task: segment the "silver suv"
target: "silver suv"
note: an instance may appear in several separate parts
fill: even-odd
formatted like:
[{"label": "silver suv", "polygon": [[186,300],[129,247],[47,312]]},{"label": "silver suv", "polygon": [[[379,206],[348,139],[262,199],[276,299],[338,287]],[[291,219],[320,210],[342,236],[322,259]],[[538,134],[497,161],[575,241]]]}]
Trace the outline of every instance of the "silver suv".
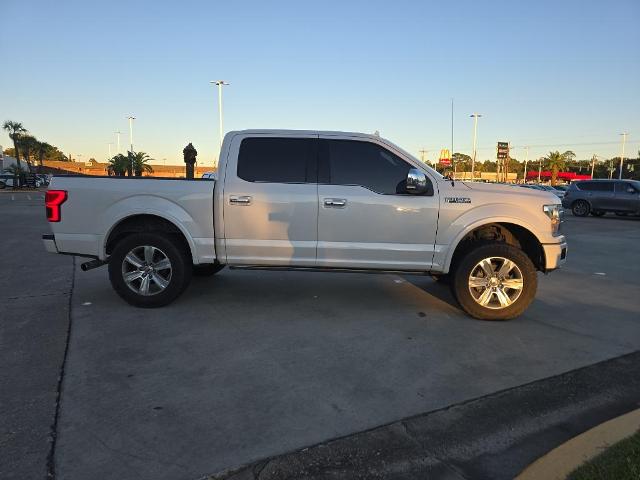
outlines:
[{"label": "silver suv", "polygon": [[588,215],[601,216],[608,212],[612,212],[618,215],[625,215],[629,214],[640,215],[640,181],[632,180],[586,180],[572,183],[563,198],[562,203],[565,208],[570,208],[575,216],[583,217]]}]

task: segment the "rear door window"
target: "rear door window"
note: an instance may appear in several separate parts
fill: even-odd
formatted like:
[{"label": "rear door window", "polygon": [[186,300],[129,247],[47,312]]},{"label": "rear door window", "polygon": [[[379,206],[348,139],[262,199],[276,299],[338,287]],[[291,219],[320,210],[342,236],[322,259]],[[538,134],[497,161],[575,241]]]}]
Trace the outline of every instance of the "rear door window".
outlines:
[{"label": "rear door window", "polygon": [[614,182],[580,182],[578,185],[581,190],[591,191],[608,192],[614,192]]},{"label": "rear door window", "polygon": [[317,179],[317,138],[263,138],[255,137],[242,140],[239,153],[237,172],[238,177],[244,180],[252,182],[287,183],[315,183]]}]

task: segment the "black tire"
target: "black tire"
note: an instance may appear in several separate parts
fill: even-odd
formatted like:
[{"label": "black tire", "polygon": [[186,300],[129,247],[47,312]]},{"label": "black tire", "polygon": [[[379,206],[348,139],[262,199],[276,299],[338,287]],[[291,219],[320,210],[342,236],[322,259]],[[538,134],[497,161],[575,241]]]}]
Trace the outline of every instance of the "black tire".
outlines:
[{"label": "black tire", "polygon": [[583,200],[576,200],[572,205],[572,212],[574,216],[581,217],[585,217],[589,215],[591,209],[590,205],[587,201]]},{"label": "black tire", "polygon": [[[525,311],[535,296],[537,288],[537,272],[530,258],[519,248],[505,244],[480,245],[465,255],[458,264],[453,275],[452,289],[456,298],[465,312],[476,319],[487,320],[507,320],[517,317]],[[494,259],[489,263],[497,268],[505,264],[498,259],[505,259],[514,263],[517,268],[513,270],[509,280],[521,280],[522,289],[511,289],[507,288],[509,300],[513,302],[503,308],[496,304],[500,297],[496,294],[490,292],[488,306],[481,305],[471,293],[473,287],[469,286],[471,274],[477,272],[479,263],[486,259]],[[491,290],[491,287],[473,288],[474,294],[480,295],[485,290]],[[495,288],[500,288],[501,292],[506,291],[501,288],[502,280],[496,279],[499,284]]]},{"label": "black tire", "polygon": [[[129,235],[120,241],[115,247],[110,258],[108,267],[111,284],[118,295],[130,304],[137,307],[150,308],[160,307],[169,304],[179,296],[189,284],[192,274],[192,266],[190,254],[175,235],[150,232]],[[159,284],[155,284],[157,291],[146,296],[136,292],[127,283],[124,278],[124,269],[132,266],[127,262],[125,267],[125,257],[131,252],[146,246],[153,247],[169,260],[170,273],[167,278],[161,278],[166,285],[161,291]],[[140,267],[138,269],[128,273],[140,273]],[[157,270],[166,275],[167,270]],[[153,271],[152,275],[158,272]]]},{"label": "black tire", "polygon": [[193,276],[211,276],[217,273],[225,267],[225,265],[217,263],[212,264],[205,264],[193,265]]},{"label": "black tire", "polygon": [[604,216],[606,212],[604,211],[592,211],[591,214],[592,216],[599,217]]}]

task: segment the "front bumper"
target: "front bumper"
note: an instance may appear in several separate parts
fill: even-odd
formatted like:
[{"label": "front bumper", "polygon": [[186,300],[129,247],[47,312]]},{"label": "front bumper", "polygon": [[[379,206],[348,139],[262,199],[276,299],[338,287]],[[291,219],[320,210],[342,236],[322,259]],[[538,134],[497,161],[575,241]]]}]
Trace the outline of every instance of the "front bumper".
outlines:
[{"label": "front bumper", "polygon": [[566,241],[563,240],[561,243],[547,244],[542,245],[545,257],[545,272],[551,271],[561,267],[566,261],[567,254],[568,248]]},{"label": "front bumper", "polygon": [[45,250],[50,253],[59,253],[57,246],[55,242],[55,238],[53,234],[44,234],[43,233],[42,238],[45,248]]}]

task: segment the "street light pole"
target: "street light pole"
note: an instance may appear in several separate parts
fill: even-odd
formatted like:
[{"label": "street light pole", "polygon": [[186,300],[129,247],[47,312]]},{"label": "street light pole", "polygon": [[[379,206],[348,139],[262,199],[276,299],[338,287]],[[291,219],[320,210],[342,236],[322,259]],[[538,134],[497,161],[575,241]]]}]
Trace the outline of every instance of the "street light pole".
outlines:
[{"label": "street light pole", "polygon": [[226,86],[231,84],[223,80],[218,80],[216,81],[210,81],[210,83],[216,85],[218,88],[218,102],[219,124],[219,146],[218,161],[219,159],[219,155],[221,150],[223,139],[223,118],[222,95],[222,87]]},{"label": "street light pole", "polygon": [[540,157],[539,162],[538,179],[538,184],[542,183],[541,182],[541,177],[542,163],[543,157]]},{"label": "street light pole", "polygon": [[623,164],[625,152],[626,136],[627,138],[628,133],[624,132],[619,135],[622,135],[622,152],[620,160],[619,180],[620,179],[622,179]]},{"label": "street light pole", "polygon": [[530,146],[525,146],[524,148],[526,153],[524,167],[524,171],[523,180],[526,184],[527,170],[527,166],[529,151]]},{"label": "street light pole", "polygon": [[130,115],[125,118],[127,118],[129,122],[130,138],[130,151],[133,152],[133,120],[135,120],[137,118]]},{"label": "street light pole", "polygon": [[117,131],[113,133],[115,133],[117,137],[117,154],[121,153],[120,152],[120,138],[121,132],[119,131]]},{"label": "street light pole", "polygon": [[473,152],[472,163],[471,174],[472,180],[474,179],[475,165],[477,150],[477,130],[478,118],[483,116],[480,114],[474,113],[469,117],[474,118],[474,125],[473,148]]}]

